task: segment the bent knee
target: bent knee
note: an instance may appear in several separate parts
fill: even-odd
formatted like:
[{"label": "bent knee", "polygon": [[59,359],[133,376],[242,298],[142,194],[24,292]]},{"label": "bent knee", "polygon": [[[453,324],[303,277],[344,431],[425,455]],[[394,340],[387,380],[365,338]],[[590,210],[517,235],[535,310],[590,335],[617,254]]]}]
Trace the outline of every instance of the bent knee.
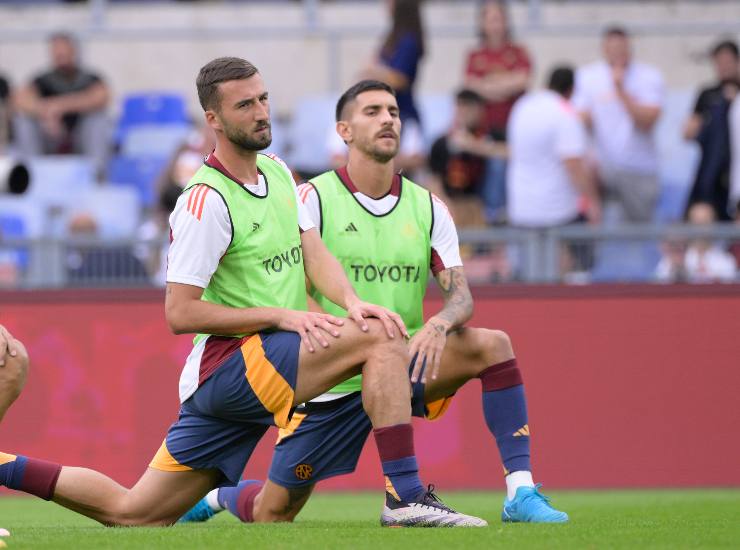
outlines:
[{"label": "bent knee", "polygon": [[514,355],[511,339],[506,332],[500,330],[482,329],[471,329],[476,331],[474,338],[475,344],[474,348],[484,368],[512,359]]},{"label": "bent knee", "polygon": [[9,391],[17,397],[25,384],[29,368],[29,359],[25,348],[21,346],[16,356],[6,356],[5,364],[2,368],[2,378]]},{"label": "bent knee", "polygon": [[402,354],[407,353],[407,346],[404,338],[400,333],[397,327],[394,327],[394,338],[389,336],[385,326],[382,322],[376,319],[368,319],[368,330],[367,332],[368,346],[376,351],[380,350],[390,353],[397,353]]}]

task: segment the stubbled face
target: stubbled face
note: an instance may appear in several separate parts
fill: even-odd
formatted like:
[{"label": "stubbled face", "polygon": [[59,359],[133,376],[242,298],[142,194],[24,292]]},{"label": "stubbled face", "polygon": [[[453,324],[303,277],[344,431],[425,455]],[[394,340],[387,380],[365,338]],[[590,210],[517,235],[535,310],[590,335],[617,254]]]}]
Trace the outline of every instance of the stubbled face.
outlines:
[{"label": "stubbled face", "polygon": [[494,3],[489,2],[483,6],[481,14],[481,30],[486,39],[491,40],[499,41],[505,38],[507,30],[505,16],[500,6]]},{"label": "stubbled face", "polygon": [[75,45],[71,41],[64,38],[53,38],[49,44],[52,63],[56,69],[67,72],[76,70],[77,65],[77,53]]},{"label": "stubbled face", "polygon": [[613,67],[626,67],[629,63],[631,55],[631,50],[628,38],[617,35],[610,35],[603,40],[603,55],[608,64]]},{"label": "stubbled face", "polygon": [[391,161],[398,153],[400,142],[401,122],[399,116],[399,110],[396,99],[392,94],[382,90],[370,90],[360,94],[345,107],[345,120],[339,121],[337,125],[337,129],[340,135],[350,148],[356,149],[377,161],[383,163]]},{"label": "stubbled face", "polygon": [[726,49],[722,49],[717,54],[713,56],[714,67],[719,80],[722,81],[737,80],[740,75],[740,64],[738,59],[734,54],[734,53]]},{"label": "stubbled face", "polygon": [[222,131],[229,141],[237,147],[246,151],[260,151],[270,146],[272,140],[268,94],[262,76],[258,73],[246,79],[228,81],[219,84],[220,101],[218,110],[210,110],[206,112],[206,117],[211,127],[217,132]]}]

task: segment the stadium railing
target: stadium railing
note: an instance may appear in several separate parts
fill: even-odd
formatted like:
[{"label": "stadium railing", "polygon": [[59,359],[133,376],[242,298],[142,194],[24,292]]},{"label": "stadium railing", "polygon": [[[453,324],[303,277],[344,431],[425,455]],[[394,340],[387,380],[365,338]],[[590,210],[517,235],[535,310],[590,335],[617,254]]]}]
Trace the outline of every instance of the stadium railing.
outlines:
[{"label": "stadium railing", "polygon": [[[685,225],[649,225],[598,226],[577,225],[547,229],[527,229],[510,227],[460,231],[460,240],[470,284],[488,284],[494,282],[537,283],[568,283],[575,284],[609,282],[639,283],[656,282],[655,270],[661,258],[661,249],[665,243],[679,244],[684,247],[692,241],[703,240],[718,244],[721,248],[740,244],[740,224],[719,224],[703,226]],[[24,239],[15,237],[0,239],[0,288],[13,289],[132,287],[162,286],[167,242],[165,238],[148,240],[80,238],[72,239],[56,238]],[[734,281],[740,282],[737,272]]]}]

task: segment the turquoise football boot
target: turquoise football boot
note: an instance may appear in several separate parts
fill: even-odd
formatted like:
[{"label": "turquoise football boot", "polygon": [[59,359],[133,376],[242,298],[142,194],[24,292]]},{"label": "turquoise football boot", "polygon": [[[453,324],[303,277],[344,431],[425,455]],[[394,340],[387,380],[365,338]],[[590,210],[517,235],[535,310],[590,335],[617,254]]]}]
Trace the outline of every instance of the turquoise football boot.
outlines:
[{"label": "turquoise football boot", "polygon": [[199,522],[206,522],[216,514],[207,502],[205,496],[197,503],[184,515],[178,520],[178,523]]},{"label": "turquoise football boot", "polygon": [[556,510],[549,503],[551,499],[538,491],[542,484],[538,484],[533,487],[519,487],[516,492],[514,499],[511,501],[505,498],[502,513],[502,522],[508,522],[554,523],[564,523],[570,521],[567,513]]}]

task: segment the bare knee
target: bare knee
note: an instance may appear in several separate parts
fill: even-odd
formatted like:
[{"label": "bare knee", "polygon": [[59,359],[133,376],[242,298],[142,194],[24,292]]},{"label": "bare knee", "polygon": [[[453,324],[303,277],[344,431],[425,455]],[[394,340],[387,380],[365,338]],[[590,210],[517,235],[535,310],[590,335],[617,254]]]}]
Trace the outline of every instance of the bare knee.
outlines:
[{"label": "bare knee", "polygon": [[469,329],[475,331],[473,338],[474,345],[472,346],[481,365],[481,370],[493,365],[515,358],[512,345],[509,335],[502,330],[478,329]]},{"label": "bare knee", "polygon": [[25,384],[27,378],[29,367],[29,359],[28,354],[25,348],[22,344],[18,343],[17,352],[16,356],[6,356],[5,364],[2,368],[2,377],[5,394],[13,401],[19,396]]},{"label": "bare knee", "polygon": [[368,340],[366,348],[367,352],[367,359],[381,355],[388,357],[392,357],[408,361],[408,349],[404,338],[397,329],[393,338],[389,337],[385,327],[380,321],[373,319],[369,319],[367,335]]}]

